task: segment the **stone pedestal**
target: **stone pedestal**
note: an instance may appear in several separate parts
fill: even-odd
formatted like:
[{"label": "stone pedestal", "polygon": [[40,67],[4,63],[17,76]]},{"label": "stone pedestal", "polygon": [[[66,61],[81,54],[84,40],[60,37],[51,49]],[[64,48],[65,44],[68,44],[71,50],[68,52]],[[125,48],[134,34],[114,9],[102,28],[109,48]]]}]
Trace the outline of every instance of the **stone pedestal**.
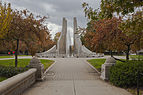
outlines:
[{"label": "stone pedestal", "polygon": [[36,76],[36,80],[44,80],[45,76],[44,75],[44,66],[37,57],[33,57],[30,62],[29,67],[32,68],[36,68],[37,69]]},{"label": "stone pedestal", "polygon": [[104,80],[109,80],[110,70],[111,66],[114,66],[116,64],[116,60],[112,57],[108,57],[110,58],[107,58],[104,64],[102,64],[101,70],[101,74],[100,78]]}]

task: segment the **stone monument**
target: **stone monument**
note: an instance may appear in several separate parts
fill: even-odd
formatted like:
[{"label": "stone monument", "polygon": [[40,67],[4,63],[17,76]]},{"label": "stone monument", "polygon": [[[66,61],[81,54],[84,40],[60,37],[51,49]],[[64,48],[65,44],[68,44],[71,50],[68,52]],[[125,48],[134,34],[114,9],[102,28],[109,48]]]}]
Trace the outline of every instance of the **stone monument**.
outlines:
[{"label": "stone monument", "polygon": [[73,21],[74,26],[73,24],[74,28],[73,26],[74,32],[74,56],[77,57],[93,57],[97,56],[96,53],[93,52],[88,49],[83,45],[82,44],[79,33],[78,34],[77,25],[77,21],[75,16],[74,18],[74,23]]},{"label": "stone monument", "polygon": [[66,53],[66,52],[67,44],[66,46],[67,42],[66,44],[67,38],[66,40],[67,32],[67,21],[64,17],[63,20],[63,22],[61,35],[58,41],[57,46],[57,51],[59,55],[65,55]]},{"label": "stone monument", "polygon": [[62,31],[58,41],[57,40],[57,45],[54,45],[52,48],[45,52],[41,53],[37,53],[36,56],[41,57],[62,57],[62,58],[71,56],[73,54],[74,57],[93,57],[97,56],[96,53],[92,52],[83,45],[82,44],[81,39],[80,41],[80,36],[77,29],[77,21],[75,16],[74,18],[74,23],[73,21],[74,28],[73,26],[73,31],[74,35],[73,33],[74,39],[73,37],[74,46],[73,44],[74,49],[72,53],[71,50],[72,52],[71,47],[72,47],[69,43],[71,39],[70,33],[67,32],[67,22],[66,18],[63,18],[62,29]]},{"label": "stone monument", "polygon": [[35,54],[37,55],[35,56],[42,57],[64,57],[68,56],[69,52],[68,54],[69,51],[67,47],[68,47],[67,44],[67,22],[66,18],[63,18],[62,29],[61,34],[57,42],[57,45],[54,45],[52,48],[45,52]]}]

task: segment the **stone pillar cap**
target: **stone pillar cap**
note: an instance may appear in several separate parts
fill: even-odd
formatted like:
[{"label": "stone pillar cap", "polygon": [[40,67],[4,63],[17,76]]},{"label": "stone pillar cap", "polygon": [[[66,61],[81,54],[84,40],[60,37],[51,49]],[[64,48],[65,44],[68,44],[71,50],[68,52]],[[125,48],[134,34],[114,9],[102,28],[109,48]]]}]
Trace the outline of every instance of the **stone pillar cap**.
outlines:
[{"label": "stone pillar cap", "polygon": [[37,64],[41,63],[39,59],[37,57],[33,57],[30,62],[31,63]]},{"label": "stone pillar cap", "polygon": [[110,57],[106,59],[105,64],[109,64],[114,63],[115,65],[116,61],[113,57]]}]

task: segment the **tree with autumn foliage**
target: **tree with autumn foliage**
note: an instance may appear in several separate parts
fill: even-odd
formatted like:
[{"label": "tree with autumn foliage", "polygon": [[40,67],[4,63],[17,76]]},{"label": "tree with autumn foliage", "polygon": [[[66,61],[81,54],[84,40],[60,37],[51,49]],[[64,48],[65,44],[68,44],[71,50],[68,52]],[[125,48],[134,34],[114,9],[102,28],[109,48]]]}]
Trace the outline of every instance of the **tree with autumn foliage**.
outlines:
[{"label": "tree with autumn foliage", "polygon": [[[122,17],[122,21],[120,25],[119,24],[120,31],[121,29],[124,34],[123,33],[123,37],[121,37],[122,41],[122,42],[126,47],[126,52],[125,50],[126,55],[126,59],[129,60],[129,54],[131,50],[134,51],[138,51],[142,49],[143,49],[142,46],[141,48],[143,41],[142,43],[143,31],[143,1],[141,0],[113,0],[115,1],[111,0],[102,0],[101,3],[101,12],[104,16],[104,17],[108,18],[112,18],[114,13],[117,13],[118,17],[119,15],[121,19]],[[124,19],[125,18],[127,19]]]},{"label": "tree with autumn foliage", "polygon": [[114,15],[114,13],[117,13],[117,15],[123,16],[127,15],[131,13],[133,13],[137,10],[139,9],[140,10],[141,9],[143,5],[143,1],[141,0],[101,0],[101,6],[100,4],[101,12],[100,13],[103,17],[108,18],[112,18]]},{"label": "tree with autumn foliage", "polygon": [[[111,52],[111,57],[112,55],[112,51],[116,51],[116,50],[120,51],[121,50],[121,46],[120,48],[117,48],[117,37],[122,33],[120,29],[118,29],[118,25],[120,24],[120,19],[114,18],[110,19],[106,19],[100,20],[95,23],[94,21],[94,23],[92,22],[93,25],[95,25],[91,28],[94,30],[90,31],[91,30],[87,28],[87,31],[85,35],[84,36],[86,42],[88,42],[84,45],[89,44],[89,45],[93,50],[94,48],[94,51],[101,53],[101,52],[105,52],[107,50]],[[86,36],[89,35],[91,36]]]},{"label": "tree with autumn foliage", "polygon": [[128,18],[127,20],[123,21],[122,22],[120,26],[119,27],[123,32],[125,36],[126,37],[122,38],[122,42],[125,44],[127,49],[126,48],[126,52],[128,55],[126,57],[127,60],[129,60],[129,54],[130,50],[134,51],[138,51],[142,49],[143,49],[142,44],[143,46],[143,11],[137,11],[136,13],[132,15],[132,18]]},{"label": "tree with autumn foliage", "polygon": [[7,34],[10,24],[11,21],[13,16],[12,13],[11,5],[10,4],[6,4],[5,2],[4,6],[1,1],[0,4],[0,39],[3,39],[6,34]]},{"label": "tree with autumn foliage", "polygon": [[39,16],[35,16],[27,10],[20,11],[14,10],[16,11],[12,11],[12,14],[13,18],[12,18],[7,32],[6,35],[3,36],[3,39],[6,39],[2,41],[1,44],[9,50],[15,50],[15,67],[17,67],[17,59],[18,51],[29,51],[32,56],[34,56],[36,52],[40,52],[45,51],[52,47],[53,44],[54,46],[54,42],[51,39],[51,34],[50,36],[49,31],[46,25],[44,25],[44,22],[46,19],[45,15],[44,17]]},{"label": "tree with autumn foliage", "polygon": [[96,50],[100,50],[101,47],[103,51],[107,50],[110,51],[111,56],[113,56],[112,53],[112,51],[119,51],[121,50],[121,46],[120,48],[116,47],[117,45],[117,39],[119,35],[120,34],[122,33],[121,30],[118,29],[118,25],[120,24],[120,19],[114,18],[110,19],[104,19],[96,22],[95,26],[94,26],[96,30],[96,34],[93,40],[95,41],[96,46]]},{"label": "tree with autumn foliage", "polygon": [[[15,51],[15,67],[17,67],[17,56],[19,47],[19,43],[21,40],[21,44],[23,41],[28,47],[29,48],[31,49],[32,48],[32,50],[34,50],[34,45],[33,44],[34,42],[38,42],[38,38],[40,33],[38,29],[39,28],[34,27],[36,26],[36,23],[37,25],[40,24],[35,22],[37,21],[35,20],[33,15],[32,13],[28,14],[27,12],[29,11],[25,10],[23,11],[14,11],[13,14],[14,14],[13,17],[12,22],[11,20],[10,28],[7,35],[5,36],[5,40],[6,38],[9,42],[14,43],[12,46]],[[31,52],[31,53],[33,57],[33,52]],[[33,48],[32,46],[31,48],[30,45],[33,45]]]},{"label": "tree with autumn foliage", "polygon": [[95,35],[96,30],[95,29],[93,26],[95,25],[94,21],[90,21],[87,25],[87,28],[83,30],[84,29],[80,29],[78,30],[82,32],[79,34],[82,34],[81,37],[82,44],[87,48],[92,51],[95,52],[95,45],[93,45],[92,40],[93,42],[93,38]]},{"label": "tree with autumn foliage", "polygon": [[54,39],[55,45],[59,39],[59,38],[61,34],[61,32],[57,32],[55,35]]},{"label": "tree with autumn foliage", "polygon": [[95,52],[95,45],[93,45],[93,37],[95,36],[95,32],[93,31],[89,31],[87,32],[83,35],[81,37],[82,44],[87,48],[92,51]]},{"label": "tree with autumn foliage", "polygon": [[[122,30],[118,27],[121,26],[122,26],[121,23],[122,22],[121,19],[115,18],[115,17],[111,19],[102,19],[98,21],[97,20],[95,24],[94,22],[94,27],[91,28],[93,29],[87,29],[90,27],[87,27],[86,33],[82,39],[84,39],[83,43],[85,46],[89,46],[91,50],[101,53],[101,52],[110,51],[111,56],[113,56],[112,53],[112,51],[124,51],[126,54],[126,59],[129,60],[129,53],[132,49],[132,51],[136,51],[140,49],[135,49],[135,45],[137,48],[137,46],[140,40],[140,43],[141,41],[140,39],[143,37],[142,32],[139,33],[135,32],[135,34],[131,33],[132,34],[126,35],[128,34],[123,32],[125,31],[120,31]],[[93,25],[93,22],[92,23]]]},{"label": "tree with autumn foliage", "polygon": [[[99,35],[95,37],[95,43],[98,43],[96,47],[96,48],[100,47],[101,50],[101,48],[104,50],[106,46],[107,51],[108,50],[116,50],[120,49],[126,53],[126,59],[129,60],[129,53],[132,49],[132,51],[136,51],[142,49],[141,44],[143,43],[142,41],[143,23],[142,25],[143,13],[142,5],[143,7],[143,2],[139,0],[113,0],[102,0],[101,3],[100,10],[91,8],[87,3],[83,3],[82,5],[84,9],[85,15],[90,20],[89,24],[92,25],[91,29],[95,29],[95,28],[92,24],[93,21],[95,24],[95,25],[99,26],[100,31]],[[121,31],[118,36],[118,37],[111,36],[111,34],[115,34],[114,27],[109,27],[112,26],[109,22],[114,23],[112,21],[115,13],[116,13],[120,22],[117,26],[113,24],[113,26],[116,26],[116,30],[117,30]],[[106,31],[107,31],[110,30],[110,32],[106,33],[105,32]],[[98,40],[96,39],[100,38],[100,40]],[[117,39],[118,45],[116,42]],[[107,34],[105,36],[104,33]],[[104,41],[102,41],[103,39],[104,37]],[[126,19],[123,18],[127,17],[126,18]],[[100,21],[101,23],[101,24],[99,23]],[[132,12],[132,16],[131,14]],[[108,41],[107,39],[108,37]],[[106,39],[106,43],[105,41]],[[110,41],[110,45],[109,43]],[[138,11],[135,11],[136,10]],[[97,32],[97,29],[96,30]],[[104,32],[103,31],[104,29]],[[115,46],[117,47],[114,47]]]},{"label": "tree with autumn foliage", "polygon": [[11,29],[10,27],[9,33],[7,37],[7,38],[12,40],[15,41],[16,41],[17,45],[15,46],[16,56],[17,59],[17,55],[19,47],[19,42],[20,40],[23,45],[24,43],[27,49],[31,54],[33,56],[34,56],[36,52],[41,51],[46,51],[47,48],[45,47],[49,46],[46,44],[49,44],[53,41],[50,38],[50,33],[49,35],[48,29],[47,27],[43,25],[44,20],[45,22],[46,17],[42,17],[38,16],[37,18],[34,18],[34,15],[28,11],[26,10],[22,10],[24,11],[18,11],[14,12],[14,16],[11,24]]}]

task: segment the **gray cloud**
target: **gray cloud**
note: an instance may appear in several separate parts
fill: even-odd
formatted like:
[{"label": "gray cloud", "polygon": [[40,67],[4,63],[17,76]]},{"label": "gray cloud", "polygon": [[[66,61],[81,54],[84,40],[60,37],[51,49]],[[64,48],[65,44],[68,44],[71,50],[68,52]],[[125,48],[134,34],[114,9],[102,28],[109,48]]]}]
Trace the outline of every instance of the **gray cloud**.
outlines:
[{"label": "gray cloud", "polygon": [[[43,15],[41,16],[46,16],[47,14],[51,17],[46,21],[48,22],[52,25],[53,24],[55,26],[61,26],[62,22],[62,18],[65,17],[67,18],[68,23],[68,27],[72,27],[73,21],[73,17],[77,17],[78,25],[82,27],[86,27],[87,20],[84,16],[84,13],[82,7],[82,3],[85,2],[89,3],[89,5],[90,5],[94,8],[99,8],[100,4],[100,0],[6,0],[4,1],[10,2],[13,8],[18,9],[27,9],[34,13],[34,14]],[[58,27],[54,27],[52,28],[56,28]],[[57,29],[52,29],[55,30]]]}]

